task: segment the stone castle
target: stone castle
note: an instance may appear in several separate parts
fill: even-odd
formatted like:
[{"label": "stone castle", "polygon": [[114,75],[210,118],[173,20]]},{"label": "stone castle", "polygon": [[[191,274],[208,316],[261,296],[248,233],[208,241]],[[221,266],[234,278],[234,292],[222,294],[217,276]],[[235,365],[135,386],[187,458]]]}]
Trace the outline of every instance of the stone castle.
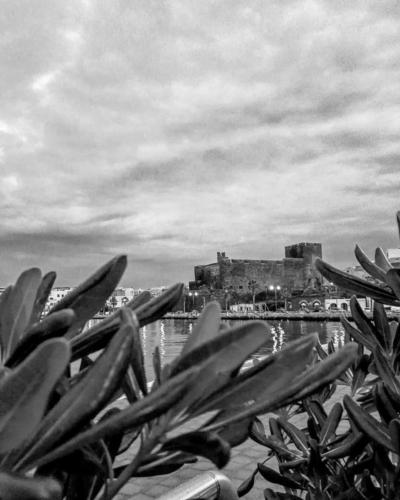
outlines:
[{"label": "stone castle", "polygon": [[322,247],[320,243],[303,243],[285,246],[285,257],[280,260],[263,260],[231,259],[225,255],[225,252],[217,252],[217,262],[204,265],[198,265],[194,267],[195,280],[193,284],[196,289],[204,287],[210,290],[227,290],[241,294],[263,290],[270,286],[279,286],[287,296],[320,290],[322,282],[322,277],[315,269],[314,262],[317,257],[322,257]]}]

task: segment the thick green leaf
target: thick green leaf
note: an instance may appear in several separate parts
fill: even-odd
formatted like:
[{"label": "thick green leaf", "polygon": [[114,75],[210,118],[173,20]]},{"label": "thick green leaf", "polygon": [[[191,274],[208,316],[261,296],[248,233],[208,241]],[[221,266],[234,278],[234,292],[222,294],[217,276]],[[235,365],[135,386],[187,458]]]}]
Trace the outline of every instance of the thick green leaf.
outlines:
[{"label": "thick green leaf", "polygon": [[156,297],[142,305],[135,310],[141,327],[158,320],[166,313],[172,310],[181,298],[183,290],[183,284],[178,283],[174,285],[157,297]]},{"label": "thick green leaf", "polygon": [[267,437],[265,431],[264,426],[260,420],[256,417],[253,420],[251,425],[249,429],[249,437],[259,444],[265,446],[266,446],[266,441]]},{"label": "thick green leaf", "polygon": [[267,487],[264,491],[264,499],[267,500],[302,500],[300,499],[302,498],[292,494],[276,492],[268,488]]},{"label": "thick green leaf", "polygon": [[101,309],[117,285],[126,268],[127,260],[125,254],[114,258],[100,268],[91,276],[81,284],[70,292],[55,305],[50,312],[51,313],[67,308],[73,309],[77,318],[74,323],[68,331],[68,337],[73,338],[83,327],[88,320]]},{"label": "thick green leaf", "polygon": [[358,245],[356,245],[355,250],[355,255],[357,259],[360,264],[372,277],[381,281],[385,283],[386,281],[386,271],[379,267],[378,265],[371,261]]},{"label": "thick green leaf", "polygon": [[37,347],[46,340],[63,336],[67,331],[75,319],[75,313],[70,309],[66,309],[47,316],[41,321],[32,325],[26,332],[21,341],[18,343],[10,357],[6,361],[5,365],[12,368],[16,366],[32,352]]},{"label": "thick green leaf", "polygon": [[292,402],[310,396],[320,388],[333,381],[350,367],[354,362],[357,357],[357,352],[358,346],[354,343],[348,343],[336,352],[324,360],[318,363],[307,371],[294,386],[294,388],[298,389],[293,396],[289,397],[287,401]]},{"label": "thick green leaf", "polygon": [[322,458],[329,459],[338,459],[348,457],[353,457],[357,455],[364,448],[368,442],[368,440],[364,434],[356,430],[354,433],[352,432],[343,440],[339,442],[334,444],[330,449],[322,454]]},{"label": "thick green leaf", "polygon": [[352,296],[350,300],[350,307],[353,318],[355,322],[359,329],[365,337],[367,337],[371,347],[374,348],[380,347],[380,343],[378,339],[378,335],[375,327],[366,315],[360,305],[356,297]]},{"label": "thick green leaf", "polygon": [[[108,343],[119,327],[119,315],[116,313],[78,335],[72,339],[72,359],[74,360],[104,348]],[[167,312],[173,309],[174,305],[178,302],[181,296],[183,288],[183,284],[176,284],[158,296],[149,301],[142,303],[138,306],[135,300],[126,305],[135,312],[139,321],[141,327],[159,319]]]},{"label": "thick green leaf", "polygon": [[0,335],[3,352],[3,359],[7,359],[13,351],[15,347],[22,337],[24,332],[29,325],[30,320],[35,302],[37,291],[41,281],[41,271],[37,268],[31,268],[21,274],[16,283],[9,291],[6,296],[2,301],[1,307],[0,326]]},{"label": "thick green leaf", "polygon": [[341,420],[343,409],[342,405],[339,402],[335,403],[330,412],[327,419],[322,427],[320,437],[320,446],[324,447],[335,434],[338,426]]},{"label": "thick green leaf", "polygon": [[392,403],[391,399],[385,386],[382,382],[375,384],[374,391],[375,405],[383,422],[387,425],[389,425],[389,422],[397,417],[397,413]]},{"label": "thick green leaf", "polygon": [[[353,343],[349,343],[334,354],[307,370],[289,385],[275,392],[267,399],[262,399],[258,402],[247,406],[240,410],[236,410],[230,414],[229,411],[218,423],[222,426],[235,421],[255,415],[259,415],[297,401],[311,395],[322,387],[336,379],[342,373],[352,365],[357,356],[357,345]],[[214,430],[216,423],[207,428],[207,430]]]},{"label": "thick green leaf", "polygon": [[130,365],[134,373],[139,386],[143,394],[147,394],[148,391],[147,386],[147,380],[146,375],[143,349],[139,327],[139,323],[135,314],[131,312],[127,307],[126,309],[127,312],[126,317],[126,322],[130,324],[132,328],[133,336],[133,341],[131,349]]},{"label": "thick green leaf", "polygon": [[304,372],[307,366],[311,362],[313,347],[318,343],[318,336],[317,334],[304,337],[292,342],[279,351],[270,356],[254,366],[240,374],[231,381],[229,385],[221,390],[214,396],[210,400],[207,404],[207,409],[221,408],[227,411],[231,408],[241,406],[246,402],[254,403],[260,401],[265,402],[274,397],[291,384],[294,379]]},{"label": "thick green leaf", "polygon": [[304,489],[302,485],[289,477],[283,475],[269,467],[261,463],[258,463],[257,466],[259,472],[263,477],[263,478],[272,483],[281,485],[286,488],[295,489]]},{"label": "thick green leaf", "polygon": [[256,475],[258,471],[257,468],[247,479],[242,482],[237,490],[237,493],[239,498],[245,495],[250,492],[254,485]]},{"label": "thick green leaf", "polygon": [[354,396],[358,389],[363,386],[364,383],[369,372],[370,356],[364,353],[359,360],[357,365],[353,373],[353,377],[351,385],[351,395]]},{"label": "thick green leaf", "polygon": [[383,304],[378,302],[374,302],[373,314],[374,320],[375,330],[379,341],[385,351],[389,353],[391,351],[393,342],[391,330]]},{"label": "thick green leaf", "polygon": [[[203,366],[198,379],[191,390],[176,409],[176,411],[187,408],[190,413],[209,411],[204,404],[204,399],[215,393],[218,399],[221,389],[232,379],[232,375],[237,372],[247,358],[264,344],[268,338],[269,331],[264,322],[254,321],[221,333],[214,339],[196,347],[174,363],[171,369],[171,374],[175,374],[192,366],[199,365]],[[222,407],[217,403],[218,408]]]},{"label": "thick green leaf", "polygon": [[376,369],[378,374],[384,383],[395,393],[400,394],[400,385],[392,368],[389,362],[379,347],[373,351],[374,360]]},{"label": "thick green leaf", "polygon": [[343,401],[346,410],[349,416],[358,429],[365,433],[368,437],[378,444],[391,451],[396,451],[389,434],[381,423],[358,406],[349,396],[345,395]]},{"label": "thick green leaf", "polygon": [[22,443],[37,427],[41,420],[45,410],[52,390],[68,364],[70,353],[69,344],[63,339],[53,339],[45,342],[39,347],[18,367],[0,380],[0,453],[8,452]]},{"label": "thick green leaf", "polygon": [[38,477],[30,478],[13,473],[5,472],[0,472],[0,488],[1,500],[62,500],[62,489],[60,484],[52,478],[48,477]]},{"label": "thick green leaf", "polygon": [[175,451],[179,450],[184,452],[202,456],[210,460],[219,468],[224,467],[228,462],[230,458],[230,447],[228,443],[221,438],[217,433],[199,431],[197,432],[190,432],[169,440],[163,444],[162,450]]},{"label": "thick green leaf", "polygon": [[43,311],[55,281],[56,277],[56,272],[49,272],[43,277],[39,286],[37,292],[31,316],[29,323],[33,324],[40,321]]},{"label": "thick green leaf", "polygon": [[392,442],[395,448],[397,455],[400,455],[400,420],[399,418],[395,418],[390,422],[389,427],[389,431],[391,439]]},{"label": "thick green leaf", "polygon": [[219,304],[216,302],[210,302],[205,308],[196,322],[192,332],[185,344],[181,352],[182,357],[197,347],[213,339],[219,334],[220,326],[220,320],[221,310]]},{"label": "thick green leaf", "polygon": [[160,387],[149,395],[145,397],[114,415],[112,415],[105,421],[99,422],[89,429],[83,431],[36,461],[35,465],[41,465],[52,461],[72,452],[81,447],[90,444],[103,438],[115,435],[127,430],[131,431],[139,427],[164,413],[172,407],[175,403],[181,399],[197,377],[200,370],[196,367],[192,368],[167,381]]},{"label": "thick green leaf", "polygon": [[364,346],[369,350],[373,350],[376,345],[373,340],[366,335],[361,331],[354,327],[345,317],[341,317],[340,321],[341,321],[346,333],[349,338],[354,340],[360,344]]},{"label": "thick green leaf", "polygon": [[388,271],[386,275],[386,279],[387,283],[392,289],[397,298],[400,300],[400,274],[399,269],[395,268],[393,268]]},{"label": "thick green leaf", "polygon": [[[112,395],[115,391],[125,372],[129,362],[133,343],[133,326],[125,318],[123,324],[110,343],[108,347],[89,369],[86,375],[71,389],[60,400],[51,410],[42,421],[40,426],[37,430],[33,440],[19,465],[20,467],[40,456],[60,441],[61,438],[73,429],[88,422],[102,408],[106,405]],[[130,314],[121,310],[124,316]]]},{"label": "thick green leaf", "polygon": [[385,252],[382,249],[382,248],[377,247],[375,253],[375,261],[376,265],[380,268],[386,273],[393,267],[387,257]]},{"label": "thick green leaf", "polygon": [[349,274],[333,267],[317,257],[315,264],[316,269],[328,280],[335,283],[336,285],[349,291],[357,295],[368,296],[377,301],[390,305],[400,305],[400,301],[394,294],[371,283],[365,280]]},{"label": "thick green leaf", "polygon": [[309,453],[309,448],[306,435],[302,431],[292,424],[285,418],[279,417],[277,421],[279,425],[284,431],[299,451],[305,456]]},{"label": "thick green leaf", "polygon": [[172,376],[194,365],[214,357],[219,353],[218,360],[221,364],[218,372],[231,372],[240,366],[248,356],[267,342],[270,331],[269,327],[263,322],[259,321],[253,321],[233,328],[218,335],[212,338],[206,342],[196,346],[177,358],[171,365],[171,376]]}]

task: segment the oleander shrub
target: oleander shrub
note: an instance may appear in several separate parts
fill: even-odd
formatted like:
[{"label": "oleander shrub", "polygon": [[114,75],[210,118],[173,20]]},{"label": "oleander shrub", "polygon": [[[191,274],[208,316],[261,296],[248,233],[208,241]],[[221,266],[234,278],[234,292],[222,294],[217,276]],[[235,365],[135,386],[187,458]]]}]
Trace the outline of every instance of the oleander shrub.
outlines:
[{"label": "oleander shrub", "polygon": [[[219,304],[211,303],[205,308],[180,354],[169,364],[162,366],[159,349],[153,353],[154,379],[150,385],[146,375],[140,328],[160,318],[180,300],[183,286],[179,284],[171,287],[159,297],[152,299],[146,292],[90,328],[85,328],[87,321],[102,308],[119,281],[126,267],[126,256],[118,256],[106,264],[54,306],[46,316],[42,313],[55,279],[55,273],[42,274],[37,268],[26,270],[0,297],[0,498],[5,499],[111,499],[131,477],[170,473],[202,455],[221,468],[228,462],[231,448],[247,438],[257,415],[288,405],[323,389],[350,367],[357,355],[357,344],[351,343],[314,365],[317,337],[311,336],[299,340],[247,370],[243,370],[244,361],[267,341],[270,334],[268,326],[258,320],[235,327],[221,328]],[[190,420],[195,430],[188,432],[184,427]],[[133,458],[123,460],[124,452],[129,449]]]},{"label": "oleander shrub", "polygon": [[[288,499],[399,499],[400,495],[400,334],[399,316],[389,318],[384,305],[400,306],[400,269],[393,267],[380,247],[375,251],[375,261],[370,260],[357,245],[354,253],[361,266],[370,274],[370,279],[362,279],[347,274],[320,260],[316,261],[316,267],[329,281],[354,294],[350,302],[352,321],[345,317],[341,319],[345,332],[345,347],[350,342],[358,343],[357,354],[351,366],[337,378],[336,383],[342,386],[343,398],[332,402],[331,398],[336,384],[302,400],[276,417],[270,418],[267,429],[258,418],[251,424],[250,437],[268,450],[265,461],[257,465],[251,475],[239,488],[239,495],[245,495],[252,487],[257,475],[262,477],[269,483],[264,492],[264,497],[269,500],[283,498]],[[375,299],[372,314],[365,314],[356,297],[367,296]],[[324,360],[336,351],[331,341],[326,351],[320,344],[316,346],[319,359]],[[400,212],[397,219],[400,232]]]}]

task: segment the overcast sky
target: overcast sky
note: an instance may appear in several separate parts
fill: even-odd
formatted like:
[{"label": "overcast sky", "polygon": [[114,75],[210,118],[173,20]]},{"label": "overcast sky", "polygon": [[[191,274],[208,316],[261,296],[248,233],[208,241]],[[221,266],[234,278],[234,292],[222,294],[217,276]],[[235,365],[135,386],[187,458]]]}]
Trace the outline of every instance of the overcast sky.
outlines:
[{"label": "overcast sky", "polygon": [[15,280],[20,271],[33,265],[58,272],[57,285],[75,284],[115,254],[126,253],[130,263],[122,284],[138,287],[168,284],[193,279],[193,265],[214,262],[218,250],[233,258],[283,258],[285,245],[303,241],[322,242],[325,260],[342,267],[354,263],[353,251],[356,241],[372,256],[375,247],[399,247],[394,213],[400,208],[400,6],[398,1],[173,0],[67,1],[2,1],[0,12],[0,286]]}]

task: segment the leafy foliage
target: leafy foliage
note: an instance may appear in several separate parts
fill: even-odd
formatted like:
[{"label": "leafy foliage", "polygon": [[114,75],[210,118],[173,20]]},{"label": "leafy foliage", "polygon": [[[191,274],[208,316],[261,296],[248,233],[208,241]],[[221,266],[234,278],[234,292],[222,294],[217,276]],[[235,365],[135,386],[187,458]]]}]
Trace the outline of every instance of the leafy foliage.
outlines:
[{"label": "leafy foliage", "polygon": [[[55,278],[55,272],[43,276],[37,268],[26,270],[13,286],[8,287],[0,298],[0,488],[2,498],[13,499],[76,499],[112,498],[131,477],[169,473],[203,455],[220,468],[228,462],[231,448],[247,438],[256,415],[277,409],[322,389],[351,365],[357,354],[356,346],[350,343],[339,353],[334,353],[316,365],[314,351],[317,341],[315,336],[302,339],[245,372],[242,368],[247,358],[267,341],[270,329],[264,322],[250,322],[235,328],[221,328],[219,305],[212,303],[206,307],[180,355],[169,365],[162,366],[158,349],[153,354],[155,379],[149,390],[139,328],[159,319],[179,301],[183,285],[174,285],[159,297],[152,299],[146,292],[94,326],[85,329],[86,322],[101,308],[118,283],[126,266],[126,256],[118,256],[107,263],[53,307],[46,316],[43,310]],[[126,463],[116,460],[136,441],[134,458]],[[189,421],[196,422],[195,429],[188,433],[182,426]],[[267,468],[260,467],[260,473],[271,476]],[[124,406],[116,400],[125,395]],[[293,482],[286,478],[286,484],[293,486]]]},{"label": "leafy foliage", "polygon": [[[358,344],[356,356],[347,370],[338,375],[337,382],[344,386],[343,401],[337,400],[333,405],[328,401],[334,390],[316,393],[297,402],[294,408],[281,411],[281,417],[270,417],[268,431],[259,419],[253,422],[250,433],[252,439],[269,450],[264,463],[260,463],[238,490],[240,496],[250,491],[257,475],[261,475],[268,483],[279,485],[286,493],[267,488],[264,493],[265,498],[350,499],[400,499],[400,327],[398,321],[389,321],[384,305],[400,305],[400,270],[393,267],[379,247],[376,251],[373,263],[357,245],[355,253],[360,265],[370,274],[371,280],[364,280],[342,272],[319,259],[316,264],[318,270],[330,281],[341,287],[354,293],[350,303],[352,320],[342,319],[345,332],[345,347],[336,353],[339,357],[346,347],[354,342]],[[375,300],[372,316],[367,315],[360,306],[356,296],[368,296]],[[335,347],[330,342],[327,352],[321,345],[316,346],[319,358],[324,361],[335,354]],[[277,465],[272,468],[265,465],[268,460],[275,460]],[[400,231],[400,212],[396,216]]]}]

